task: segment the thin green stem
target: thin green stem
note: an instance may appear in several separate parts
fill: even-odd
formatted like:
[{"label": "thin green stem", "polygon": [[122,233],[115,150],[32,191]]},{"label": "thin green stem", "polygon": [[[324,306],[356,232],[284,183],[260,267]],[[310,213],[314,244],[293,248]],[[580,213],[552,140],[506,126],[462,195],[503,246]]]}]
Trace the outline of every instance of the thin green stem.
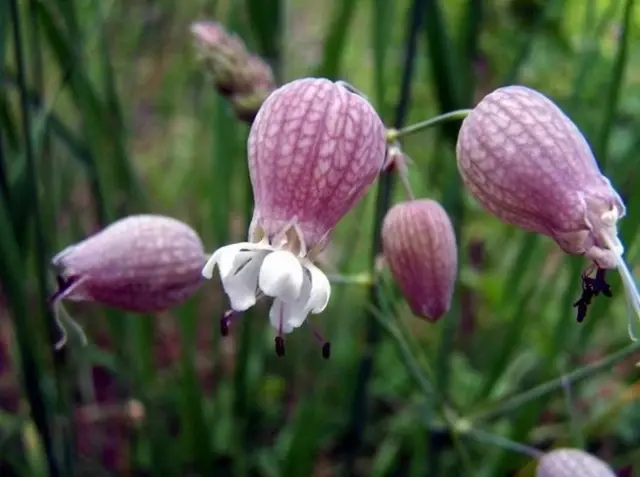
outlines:
[{"label": "thin green stem", "polygon": [[520,443],[511,440],[498,435],[486,432],[476,428],[470,427],[462,431],[463,436],[472,438],[482,443],[494,445],[503,449],[526,455],[534,459],[538,459],[542,457],[544,453],[533,447]]},{"label": "thin green stem", "polygon": [[327,275],[327,277],[332,284],[362,285],[370,285],[374,283],[374,277],[368,272],[361,272],[361,273],[350,275],[339,275],[335,274]]},{"label": "thin green stem", "polygon": [[393,143],[399,139],[425,130],[441,124],[448,121],[462,120],[468,116],[472,110],[470,109],[461,109],[439,115],[435,117],[410,125],[401,129],[389,129],[387,132],[387,143]]},{"label": "thin green stem", "polygon": [[618,48],[611,75],[611,81],[608,89],[603,122],[598,139],[596,143],[595,150],[601,168],[605,167],[608,157],[608,149],[613,129],[625,72],[627,67],[629,52],[629,43],[630,31],[632,27],[633,16],[634,0],[626,0],[623,16],[622,25],[622,34],[618,42]]},{"label": "thin green stem", "polygon": [[[48,339],[51,344],[55,342],[55,329],[53,317],[46,304],[47,287],[46,244],[40,208],[35,154],[33,145],[32,126],[27,86],[27,77],[25,57],[25,50],[22,39],[20,11],[17,0],[12,0],[10,4],[10,15],[13,26],[13,37],[17,70],[17,80],[20,92],[20,103],[22,126],[24,137],[27,183],[27,188],[30,198],[35,230],[37,281],[40,301],[42,303],[43,315],[47,320]],[[64,430],[56,435],[50,430],[45,428],[53,423],[40,423],[36,422],[42,437],[50,473],[52,475],[71,475],[70,448],[69,434]],[[57,399],[61,399],[62,384],[60,384],[62,375],[57,356],[54,355],[55,376],[57,383]],[[64,453],[63,469],[59,468],[55,453],[56,438],[62,446]]]},{"label": "thin green stem", "polygon": [[[467,429],[466,423],[458,418],[455,412],[447,406],[444,398],[432,384],[433,372],[430,366],[423,360],[422,366],[416,359],[409,341],[408,334],[404,328],[398,324],[394,326],[385,316],[396,315],[390,312],[384,314],[370,306],[370,312],[382,328],[393,340],[400,354],[401,360],[425,397],[433,400],[443,421],[449,429],[455,450],[459,455],[467,475],[471,475],[473,469],[469,455],[462,443],[461,436]],[[426,370],[427,376],[423,374]]]},{"label": "thin green stem", "polygon": [[624,360],[635,352],[640,351],[640,342],[636,342],[600,360],[578,369],[570,373],[542,384],[522,393],[504,400],[494,408],[471,415],[468,419],[472,422],[489,421],[497,419],[525,405],[561,388],[563,385],[574,384],[585,380],[597,374],[602,371],[609,369]]},{"label": "thin green stem", "polygon": [[[579,416],[574,405],[573,395],[571,387],[571,383],[567,380],[566,374],[562,368],[561,370],[562,374],[562,386],[565,405],[569,419],[569,425],[572,437],[573,445],[577,448],[585,448],[585,441]],[[560,363],[561,367],[562,363]]]}]

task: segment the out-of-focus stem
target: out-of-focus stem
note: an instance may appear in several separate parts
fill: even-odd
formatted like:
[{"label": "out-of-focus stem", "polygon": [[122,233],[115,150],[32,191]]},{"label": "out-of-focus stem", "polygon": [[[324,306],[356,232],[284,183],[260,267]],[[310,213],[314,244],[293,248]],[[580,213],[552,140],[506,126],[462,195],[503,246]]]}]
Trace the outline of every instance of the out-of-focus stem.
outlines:
[{"label": "out-of-focus stem", "polygon": [[425,130],[448,121],[452,121],[464,119],[473,110],[469,109],[461,109],[442,114],[432,118],[407,126],[401,129],[387,129],[387,143],[393,143],[399,139]]},{"label": "out-of-focus stem", "polygon": [[640,342],[634,342],[634,343],[598,361],[585,366],[563,376],[537,386],[529,390],[517,395],[506,399],[491,409],[473,414],[468,418],[470,422],[489,421],[497,419],[545,395],[555,391],[569,384],[575,384],[585,380],[597,374],[602,371],[609,369],[629,357],[635,352],[640,351]]},{"label": "out-of-focus stem", "polygon": [[367,272],[361,272],[361,273],[350,275],[342,275],[336,274],[326,275],[331,284],[361,285],[369,285],[373,284],[375,280],[371,273]]},{"label": "out-of-focus stem", "polygon": [[[371,314],[367,312],[366,346],[358,368],[352,405],[351,418],[348,434],[350,447],[347,456],[345,468],[345,475],[353,475],[353,471],[363,438],[364,428],[367,418],[369,391],[369,385],[373,369],[373,362],[376,348],[380,339],[380,328]],[[400,92],[396,108],[396,114],[394,125],[394,129],[401,129],[406,119],[409,108],[411,92],[411,85],[414,76],[417,42],[424,15],[425,0],[413,0],[411,8],[408,13],[408,32],[405,43],[404,64]],[[393,181],[392,171],[381,172],[380,176],[373,223],[371,267],[375,271],[381,249],[381,226],[385,215],[391,204]],[[369,286],[368,300],[374,310],[379,308],[379,279]]]}]

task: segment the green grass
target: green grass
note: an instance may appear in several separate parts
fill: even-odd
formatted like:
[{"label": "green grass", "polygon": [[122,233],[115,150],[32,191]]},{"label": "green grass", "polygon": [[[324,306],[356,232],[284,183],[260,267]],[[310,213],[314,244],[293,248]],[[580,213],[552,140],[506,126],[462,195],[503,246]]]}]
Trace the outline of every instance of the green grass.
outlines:
[{"label": "green grass", "polygon": [[[636,54],[640,13],[632,0],[507,1],[337,0],[323,2],[264,0],[231,1],[9,0],[0,4],[0,280],[0,329],[4,330],[0,354],[0,474],[27,476],[176,475],[293,476],[322,475],[494,476],[533,475],[532,461],[513,442],[542,447],[586,445],[617,468],[640,461],[637,359],[640,346],[629,346],[621,284],[615,279],[616,300],[598,300],[584,323],[576,324],[573,307],[584,261],[562,255],[551,241],[506,226],[480,209],[459,184],[454,148],[459,122],[451,122],[404,139],[403,148],[413,161],[410,180],[416,196],[439,199],[453,219],[460,247],[459,279],[451,313],[434,325],[414,319],[385,272],[372,285],[335,284],[329,309],[316,318],[332,341],[332,358],[324,362],[311,336],[303,332],[292,334],[285,359],[274,356],[266,308],[260,306],[239,321],[229,338],[220,338],[217,321],[227,304],[218,282],[208,282],[187,304],[160,316],[127,315],[88,304],[67,306],[90,338],[86,349],[74,338],[63,353],[52,352],[57,333],[44,300],[55,283],[47,262],[54,253],[117,218],[133,212],[153,211],[178,217],[198,230],[209,251],[245,237],[251,206],[245,151],[248,128],[215,90],[196,57],[189,30],[190,22],[213,17],[244,37],[251,50],[269,60],[280,83],[309,74],[345,79],[368,96],[389,127],[399,127],[472,105],[494,87],[517,81],[542,90],[564,107],[587,136],[608,176],[626,198],[628,213],[620,227],[631,265],[639,258],[640,182],[635,165],[640,137],[640,57]],[[392,203],[405,198],[392,175],[382,175],[370,194],[341,221],[325,256],[334,274],[372,273],[379,252],[380,219]]]}]

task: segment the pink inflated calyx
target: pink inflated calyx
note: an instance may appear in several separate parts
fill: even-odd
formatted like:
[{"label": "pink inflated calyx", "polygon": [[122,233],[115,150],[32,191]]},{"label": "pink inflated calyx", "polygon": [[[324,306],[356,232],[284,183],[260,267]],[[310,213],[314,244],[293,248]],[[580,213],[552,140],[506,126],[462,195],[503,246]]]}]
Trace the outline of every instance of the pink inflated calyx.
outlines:
[{"label": "pink inflated calyx", "polygon": [[386,214],[382,228],[382,238],[384,258],[389,267],[393,277],[401,290],[412,312],[417,316],[433,322],[438,320],[449,311],[457,274],[457,249],[456,240],[452,224],[446,212],[438,202],[426,199],[397,203]]},{"label": "pink inflated calyx", "polygon": [[118,220],[97,233],[66,248],[52,259],[52,264],[57,268],[60,290],[53,296],[54,300],[91,301],[126,311],[144,313],[155,313],[174,307],[192,295],[202,283],[201,270],[206,258],[200,238],[191,227],[173,218],[150,214],[131,216]]},{"label": "pink inflated calyx", "polygon": [[579,449],[567,448],[560,448],[547,453],[540,458],[536,471],[535,477],[616,477],[616,474],[612,468],[604,462],[592,455]]},{"label": "pink inflated calyx", "polygon": [[310,250],[323,241],[338,222],[364,195],[379,173],[385,161],[386,141],[385,128],[378,114],[366,99],[341,84],[320,78],[306,78],[293,81],[279,88],[270,95],[259,110],[251,129],[248,142],[249,168],[254,193],[256,226],[261,228],[268,238],[280,233],[294,221],[302,234],[306,248]]},{"label": "pink inflated calyx", "polygon": [[116,221],[99,232],[79,242],[65,248],[52,259],[52,264],[55,269],[58,288],[49,298],[62,336],[55,347],[60,348],[68,341],[63,321],[77,331],[86,343],[86,338],[80,326],[66,313],[61,305],[63,300],[92,302],[119,310],[137,313],[155,313],[165,311],[182,303],[196,292],[202,283],[201,269],[206,261],[203,245],[197,233],[185,223],[170,217],[150,214],[128,216]]},{"label": "pink inflated calyx", "polygon": [[[505,222],[552,238],[566,253],[584,256],[593,262],[593,269],[617,269],[621,275],[629,304],[635,316],[640,316],[640,299],[632,276],[622,257],[624,248],[618,237],[617,223],[626,214],[625,205],[607,177],[602,173],[585,138],[568,116],[546,96],[528,87],[515,85],[499,88],[483,98],[462,123],[457,144],[457,163],[463,182],[472,195],[488,210]],[[635,319],[629,323],[631,337],[635,339]]]},{"label": "pink inflated calyx", "polygon": [[[302,326],[309,315],[322,313],[328,304],[331,288],[328,278],[312,261],[325,246],[333,229],[344,215],[362,198],[376,178],[384,163],[386,151],[386,130],[378,114],[363,96],[346,84],[319,78],[305,78],[288,83],[271,93],[260,109],[251,127],[248,142],[248,163],[254,198],[254,211],[246,242],[227,245],[215,251],[201,272],[207,278],[212,278],[214,269],[218,267],[222,284],[231,304],[221,323],[221,332],[227,335],[231,321],[264,297],[274,299],[269,314],[270,325],[276,330],[275,347],[278,356],[284,356],[284,335]],[[318,331],[313,334],[321,343],[324,358],[329,356],[330,346]]]}]

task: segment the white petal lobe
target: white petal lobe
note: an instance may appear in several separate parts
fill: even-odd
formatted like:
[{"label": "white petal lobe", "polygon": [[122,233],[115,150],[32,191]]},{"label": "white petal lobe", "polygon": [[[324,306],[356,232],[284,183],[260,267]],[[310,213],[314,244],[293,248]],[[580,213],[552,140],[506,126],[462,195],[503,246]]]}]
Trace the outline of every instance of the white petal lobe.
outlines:
[{"label": "white petal lobe", "polygon": [[303,282],[303,273],[302,266],[298,259],[291,253],[287,251],[277,251],[269,254],[264,260],[260,269],[259,278],[259,287],[266,295],[280,299],[285,302],[290,303],[296,301],[300,294]]},{"label": "white petal lobe", "polygon": [[284,318],[290,313],[289,309],[292,305],[286,303],[279,299],[275,299],[271,307],[269,314],[270,323],[275,330],[279,333],[287,334],[291,332],[296,328]]},{"label": "white petal lobe", "polygon": [[310,313],[318,314],[324,311],[329,301],[331,293],[331,286],[329,281],[325,274],[318,268],[310,262],[304,265],[309,271],[311,278],[311,287],[309,299],[306,308],[307,313],[312,312]]},{"label": "white petal lobe", "polygon": [[237,254],[234,261],[236,265],[232,272],[222,278],[223,287],[230,301],[231,308],[237,311],[245,311],[256,303],[257,297],[258,274],[264,258],[267,252],[259,250],[250,252],[242,251]]}]

